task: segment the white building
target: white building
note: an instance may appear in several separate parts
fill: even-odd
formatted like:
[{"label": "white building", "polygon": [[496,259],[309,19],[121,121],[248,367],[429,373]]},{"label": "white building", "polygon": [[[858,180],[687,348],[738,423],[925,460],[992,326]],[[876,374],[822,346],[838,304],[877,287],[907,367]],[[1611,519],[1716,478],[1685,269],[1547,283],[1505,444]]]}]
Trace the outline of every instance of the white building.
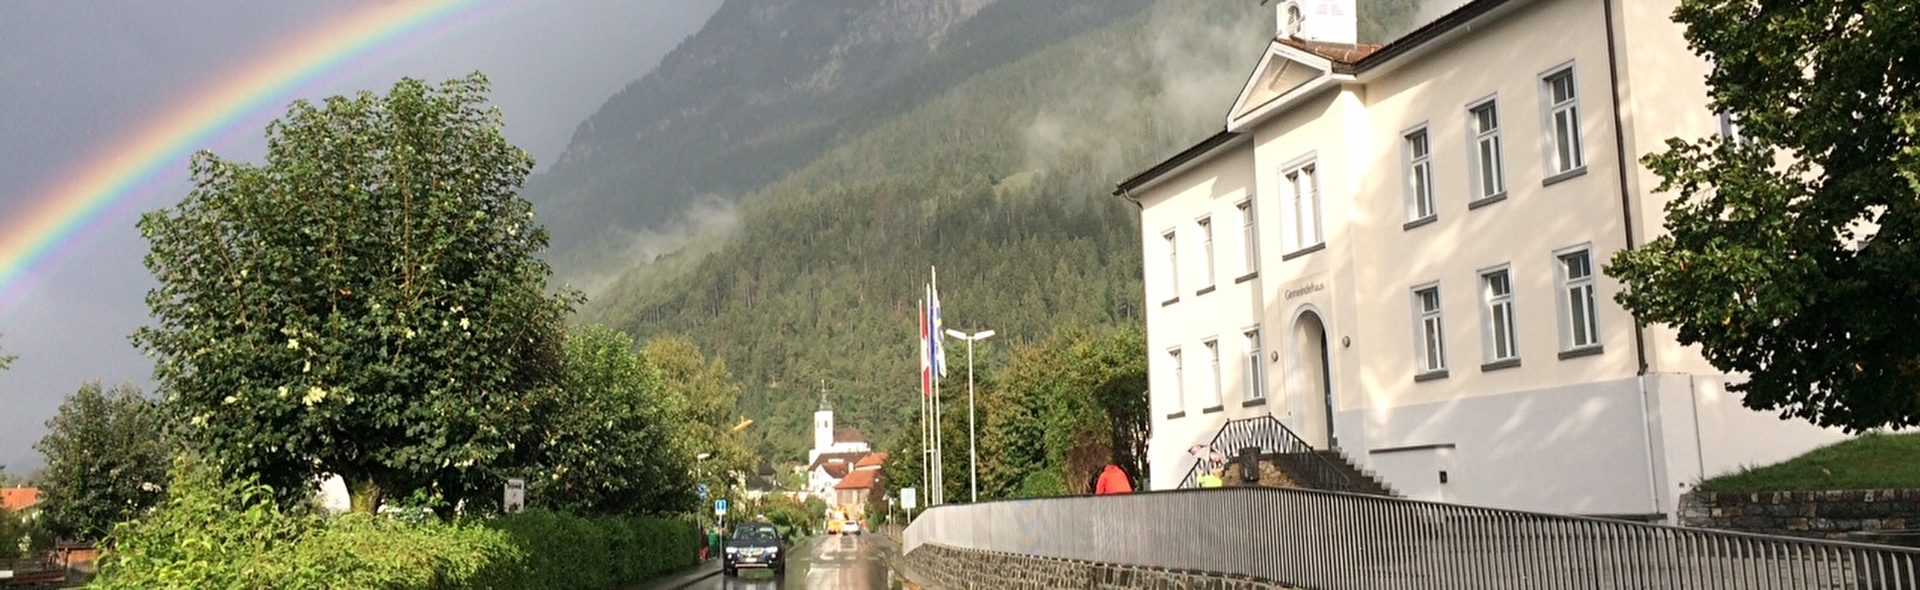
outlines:
[{"label": "white building", "polygon": [[1552,512],[1667,517],[1693,482],[1740,467],[1777,461],[1840,438],[1840,434],[1743,408],[1714,369],[1663,325],[1643,329],[1612,299],[1621,287],[1600,271],[1615,252],[1646,242],[1664,226],[1657,178],[1635,162],[1639,155],[1664,149],[1664,139],[1721,133],[1721,122],[1706,104],[1706,63],[1686,49],[1681,27],[1669,20],[1675,0],[1473,0],[1386,45],[1355,45],[1351,26],[1325,21],[1354,15],[1352,1],[1310,0],[1303,34],[1283,33],[1267,47],[1219,134],[1121,183],[1116,192],[1141,206],[1153,413],[1150,485],[1156,489],[1180,487],[1194,463],[1188,447],[1209,442],[1229,420],[1271,415],[1315,447],[1334,447],[1408,497]]},{"label": "white building", "polygon": [[852,472],[857,464],[871,453],[870,447],[860,432],[852,428],[836,429],[833,414],[823,391],[819,408],[814,415],[813,436],[814,446],[809,455],[809,464],[805,469],[808,476],[807,493],[819,497],[830,505],[836,502],[835,487]]}]

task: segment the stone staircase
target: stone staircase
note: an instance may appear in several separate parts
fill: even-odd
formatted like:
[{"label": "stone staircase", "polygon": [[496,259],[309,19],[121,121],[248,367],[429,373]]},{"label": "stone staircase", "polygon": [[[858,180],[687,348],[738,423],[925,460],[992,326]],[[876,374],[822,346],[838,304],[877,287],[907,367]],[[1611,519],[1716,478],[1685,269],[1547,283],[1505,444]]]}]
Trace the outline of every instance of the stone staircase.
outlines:
[{"label": "stone staircase", "polygon": [[1339,491],[1362,494],[1392,497],[1400,496],[1373,473],[1359,468],[1352,464],[1338,449],[1323,449],[1308,452],[1319,458],[1307,457],[1306,453],[1276,454],[1264,456],[1263,459],[1272,462],[1277,469],[1284,473],[1299,473],[1311,464],[1329,465],[1344,478],[1347,489]]},{"label": "stone staircase", "polygon": [[[1229,485],[1257,485],[1273,487],[1294,487],[1393,497],[1398,495],[1374,474],[1358,468],[1337,449],[1314,449],[1269,415],[1227,422],[1206,447],[1211,453],[1197,459],[1182,487],[1192,487],[1199,473],[1218,468],[1223,471],[1223,481]],[[1242,477],[1237,459],[1242,451],[1256,454],[1259,474],[1256,480],[1249,481]]]}]

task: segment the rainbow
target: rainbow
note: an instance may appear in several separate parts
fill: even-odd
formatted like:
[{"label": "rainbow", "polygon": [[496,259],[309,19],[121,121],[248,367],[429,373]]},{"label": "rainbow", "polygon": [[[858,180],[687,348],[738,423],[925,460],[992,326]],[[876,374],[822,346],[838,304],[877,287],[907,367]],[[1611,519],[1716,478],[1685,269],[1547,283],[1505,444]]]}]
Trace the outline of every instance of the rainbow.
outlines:
[{"label": "rainbow", "polygon": [[216,135],[264,108],[281,106],[293,92],[374,52],[439,34],[492,12],[503,3],[490,0],[409,0],[393,2],[374,2],[273,50],[167,111],[155,121],[116,141],[113,147],[55,181],[52,189],[33,199],[25,211],[0,225],[0,295],[7,294],[82,230],[95,223],[164,170],[172,169]]}]

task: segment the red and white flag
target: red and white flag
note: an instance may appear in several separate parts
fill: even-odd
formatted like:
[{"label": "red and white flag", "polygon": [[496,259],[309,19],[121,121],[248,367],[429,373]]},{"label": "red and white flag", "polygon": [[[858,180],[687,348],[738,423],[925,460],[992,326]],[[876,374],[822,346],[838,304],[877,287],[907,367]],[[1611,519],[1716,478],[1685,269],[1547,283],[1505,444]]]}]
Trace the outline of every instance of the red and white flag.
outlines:
[{"label": "red and white flag", "polygon": [[923,397],[930,397],[933,388],[932,381],[931,351],[930,346],[928,312],[924,299],[918,310],[920,324],[919,347],[920,373]]}]

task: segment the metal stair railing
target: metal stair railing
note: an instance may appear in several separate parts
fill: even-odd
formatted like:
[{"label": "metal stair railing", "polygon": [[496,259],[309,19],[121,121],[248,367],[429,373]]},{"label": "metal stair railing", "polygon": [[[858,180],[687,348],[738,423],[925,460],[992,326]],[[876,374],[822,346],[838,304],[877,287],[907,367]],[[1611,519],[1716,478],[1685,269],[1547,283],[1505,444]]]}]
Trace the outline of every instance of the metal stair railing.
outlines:
[{"label": "metal stair railing", "polygon": [[1244,448],[1259,447],[1261,455],[1278,455],[1291,457],[1306,456],[1312,459],[1297,462],[1302,473],[1288,475],[1306,480],[1295,482],[1305,487],[1334,491],[1351,491],[1354,485],[1344,472],[1274,417],[1265,415],[1230,421],[1224,424],[1208,446],[1210,453],[1196,458],[1195,463],[1183,479],[1180,488],[1196,487],[1196,475],[1232,463],[1231,458]]}]

